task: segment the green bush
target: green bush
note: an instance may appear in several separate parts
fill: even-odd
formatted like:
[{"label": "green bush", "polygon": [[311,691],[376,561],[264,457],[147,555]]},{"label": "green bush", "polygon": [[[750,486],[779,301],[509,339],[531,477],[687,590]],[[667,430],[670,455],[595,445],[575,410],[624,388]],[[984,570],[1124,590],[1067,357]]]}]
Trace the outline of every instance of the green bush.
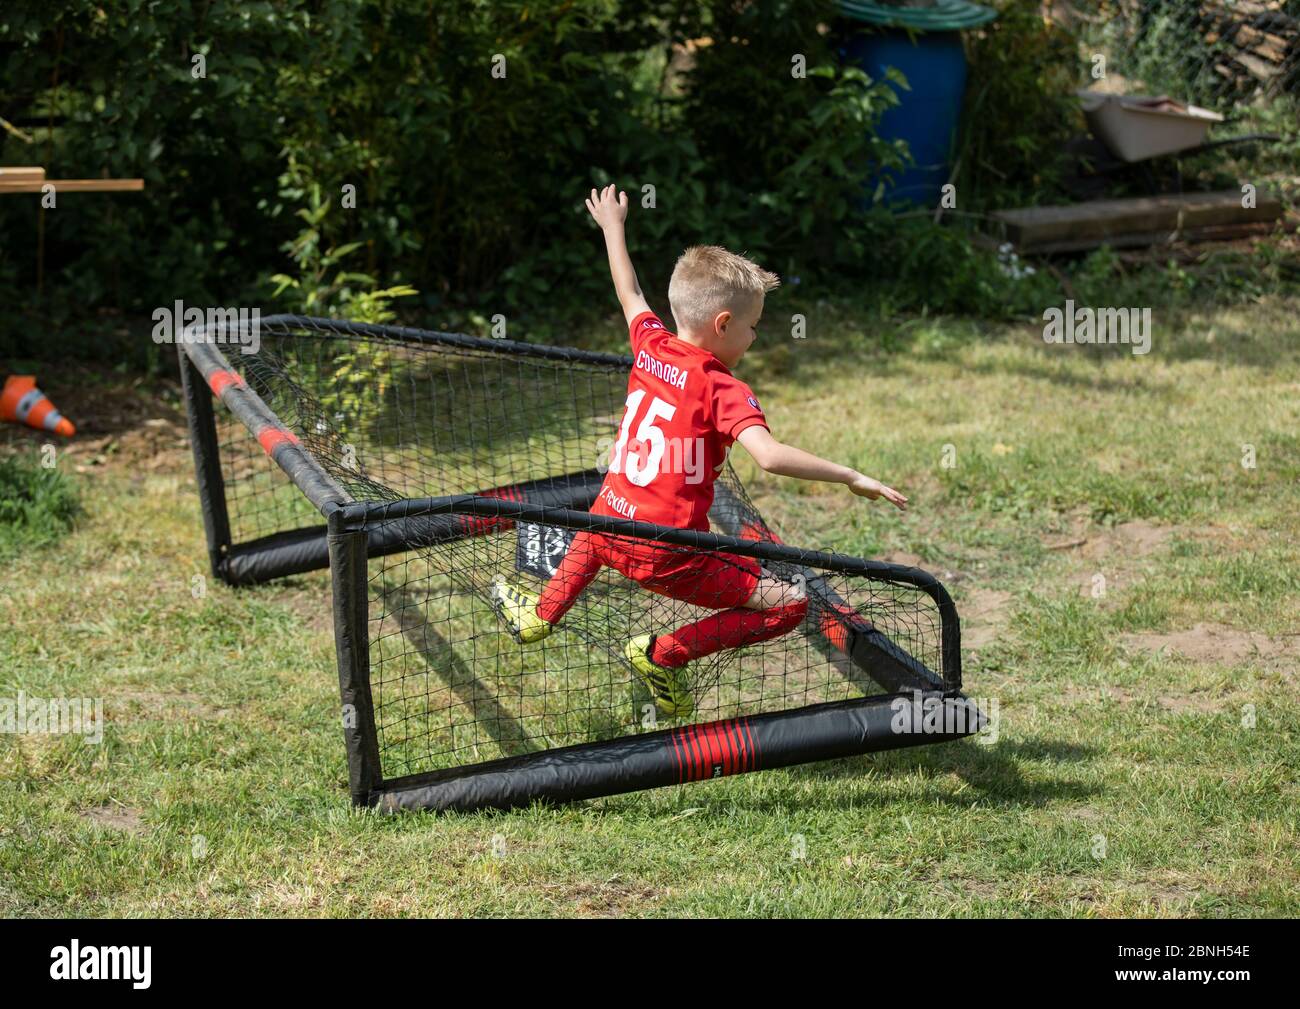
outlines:
[{"label": "green bush", "polygon": [[[616,181],[638,205],[630,236],[644,287],[660,306],[675,257],[691,243],[721,244],[749,253],[810,296],[872,288],[901,307],[1000,315],[1020,311],[1044,280],[1017,276],[961,232],[875,213],[864,181],[908,154],[877,135],[877,119],[897,98],[891,86],[838,63],[836,9],[832,0],[441,0],[64,0],[8,0],[0,17],[0,115],[18,126],[0,133],[0,163],[45,165],[53,177],[144,176],[144,194],[68,194],[45,213],[45,296],[35,298],[35,255],[0,260],[0,356],[53,325],[67,332],[60,345],[71,353],[131,364],[167,361],[139,324],[161,305],[260,307],[264,314],[295,308],[474,329],[501,313],[514,337],[559,338],[611,305],[600,238],[581,207],[591,187]],[[1081,67],[1070,37],[1040,16],[1038,0],[995,0],[1000,18],[969,34],[970,82],[959,151],[958,198],[964,212],[1052,197],[1051,158],[1078,119],[1070,93]],[[0,200],[0,230],[35,239],[37,198]]]},{"label": "green bush", "polygon": [[70,480],[56,470],[31,465],[16,457],[0,458],[0,559],[12,556],[22,549],[40,546],[55,542],[70,531],[81,510],[76,490]]},{"label": "green bush", "polygon": [[1074,36],[1042,16],[1039,0],[996,0],[988,5],[998,9],[998,19],[979,31],[965,33],[969,66],[967,89],[957,153],[957,189],[961,208],[978,210],[1056,201],[1060,195],[1057,178],[1059,152],[1068,136],[1083,126],[1074,92],[1083,67]]},{"label": "green bush", "polygon": [[[260,304],[265,313],[313,298],[299,262],[294,285],[266,283],[300,257],[303,211],[321,250],[354,249],[345,266],[353,289],[415,287],[408,313],[448,325],[502,312],[529,333],[551,336],[608,293],[598,238],[580,208],[587,189],[611,178],[640,199],[646,185],[656,191],[655,210],[640,213],[632,236],[651,289],[661,292],[675,256],[688,244],[705,241],[745,249],[784,274],[798,272],[807,280],[870,268],[872,250],[860,219],[861,182],[873,162],[897,162],[904,153],[877,140],[873,121],[894,97],[884,84],[837,65],[831,39],[817,28],[834,18],[831,0],[677,3],[659,0],[572,4],[569,0],[452,0],[432,6],[423,0],[281,0],[275,4],[211,0],[72,0],[62,5],[14,0],[0,23],[0,115],[24,114],[33,146],[6,132],[0,154],[7,163],[44,163],[53,176],[142,175],[147,187],[142,195],[67,197],[46,218],[45,322],[81,319],[98,306],[142,316],[179,298],[191,304]],[[31,306],[34,263],[19,260],[13,267],[10,304]],[[22,233],[35,225],[31,201],[0,205],[0,226]],[[703,38],[692,65],[679,64],[684,42]],[[792,76],[792,53],[806,60],[807,76]],[[337,307],[339,288],[315,301]]]}]

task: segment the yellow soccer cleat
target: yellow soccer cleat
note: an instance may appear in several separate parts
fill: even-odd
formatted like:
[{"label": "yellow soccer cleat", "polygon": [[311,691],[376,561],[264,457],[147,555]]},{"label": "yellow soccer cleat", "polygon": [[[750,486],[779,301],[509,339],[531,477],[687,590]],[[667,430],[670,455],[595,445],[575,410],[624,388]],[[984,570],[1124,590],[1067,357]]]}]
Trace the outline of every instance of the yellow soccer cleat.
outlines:
[{"label": "yellow soccer cleat", "polygon": [[685,669],[662,666],[650,659],[648,652],[653,639],[650,634],[636,636],[627,643],[624,654],[638,676],[649,690],[659,711],[668,717],[681,717],[691,714],[694,706],[692,697],[684,675]]},{"label": "yellow soccer cleat", "polygon": [[499,617],[507,626],[514,638],[522,644],[529,644],[542,640],[552,632],[554,626],[540,617],[536,611],[538,600],[536,596],[514,585],[499,577],[493,584],[491,594],[492,604]]}]

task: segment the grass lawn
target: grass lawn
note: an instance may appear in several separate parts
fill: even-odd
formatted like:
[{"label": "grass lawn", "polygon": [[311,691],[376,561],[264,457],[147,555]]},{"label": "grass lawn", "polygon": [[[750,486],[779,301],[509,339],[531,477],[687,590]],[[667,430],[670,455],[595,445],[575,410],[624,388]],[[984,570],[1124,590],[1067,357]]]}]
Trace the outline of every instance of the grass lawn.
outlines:
[{"label": "grass lawn", "polygon": [[[1300,915],[1300,694],[1300,300],[1268,296],[1235,308],[1156,310],[1153,351],[1044,345],[1040,327],[929,319],[868,323],[812,312],[807,340],[779,342],[772,329],[740,372],[757,388],[778,437],[851,464],[904,490],[914,503],[907,516],[834,490],[759,475],[737,449],[736,462],[762,510],[790,543],[923,564],[947,583],[963,616],[967,692],[999,710],[996,742],[971,740],[511,814],[385,816],[352,810],[347,797],[326,573],[237,592],[207,581],[203,532],[176,391],[101,373],[45,368],[41,385],[83,430],[57,463],[79,488],[85,513],[62,541],[9,553],[0,611],[0,697],[102,697],[107,724],[101,745],[58,735],[0,734],[0,913],[7,915],[732,915],[777,916],[935,915],[1158,916]],[[43,438],[7,427],[0,451],[35,457]]]}]

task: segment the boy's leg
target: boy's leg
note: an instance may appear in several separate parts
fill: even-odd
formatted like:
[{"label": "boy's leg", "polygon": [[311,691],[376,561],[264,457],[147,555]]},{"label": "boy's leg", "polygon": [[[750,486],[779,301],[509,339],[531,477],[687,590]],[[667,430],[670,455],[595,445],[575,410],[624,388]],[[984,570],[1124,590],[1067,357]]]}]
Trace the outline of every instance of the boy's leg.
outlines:
[{"label": "boy's leg", "polygon": [[675,584],[670,580],[647,586],[661,593],[696,605],[726,607],[719,613],[715,613],[654,639],[647,654],[654,663],[669,668],[675,668],[718,651],[772,639],[792,631],[805,617],[808,605],[803,590],[761,571],[755,561],[737,557],[705,556],[695,572]]},{"label": "boy's leg", "polygon": [[603,564],[597,542],[589,533],[579,532],[575,536],[561,563],[543,591],[537,606],[537,615],[550,624],[558,623],[574,604],[580,594],[598,574]]},{"label": "boy's leg", "polygon": [[575,603],[579,595],[598,574],[602,564],[596,541],[587,533],[578,532],[556,571],[539,598],[499,577],[493,587],[493,601],[498,613],[521,643],[532,643],[549,635],[553,627]]},{"label": "boy's leg", "polygon": [[[800,625],[810,607],[801,588],[765,574],[754,580],[754,588],[745,602],[676,629],[671,634],[657,636],[649,652],[650,661],[668,668],[675,668],[725,649],[738,648],[785,635]],[[699,606],[711,605],[698,593],[692,593],[693,598],[685,600]]]}]

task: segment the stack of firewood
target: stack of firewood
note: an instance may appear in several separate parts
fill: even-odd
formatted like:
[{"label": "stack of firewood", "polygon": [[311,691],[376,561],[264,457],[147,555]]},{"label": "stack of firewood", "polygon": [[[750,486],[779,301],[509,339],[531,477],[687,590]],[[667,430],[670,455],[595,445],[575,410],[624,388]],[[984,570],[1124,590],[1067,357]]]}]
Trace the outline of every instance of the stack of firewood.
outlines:
[{"label": "stack of firewood", "polygon": [[1300,93],[1300,17],[1296,16],[1296,4],[1278,0],[1201,0],[1199,11],[1200,26],[1205,40],[1215,51],[1213,72],[1224,80],[1225,89],[1237,99],[1248,98],[1257,93],[1272,95],[1285,91]]}]

